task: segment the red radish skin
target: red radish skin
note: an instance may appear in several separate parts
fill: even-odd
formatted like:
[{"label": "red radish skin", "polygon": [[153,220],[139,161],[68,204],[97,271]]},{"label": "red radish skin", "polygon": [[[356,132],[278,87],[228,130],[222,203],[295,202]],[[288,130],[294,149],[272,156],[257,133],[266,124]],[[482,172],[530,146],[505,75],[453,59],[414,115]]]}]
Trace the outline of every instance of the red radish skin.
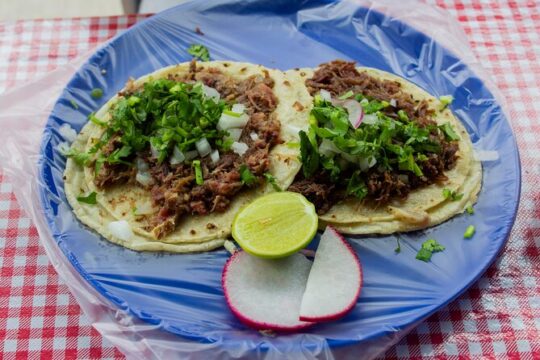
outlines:
[{"label": "red radish skin", "polygon": [[316,317],[304,316],[300,315],[299,319],[303,321],[316,322],[324,322],[333,321],[341,318],[354,308],[356,304],[357,300],[360,295],[363,282],[363,273],[361,264],[357,254],[351,246],[336,229],[329,225],[328,224],[327,229],[333,233],[343,244],[356,261],[354,262],[357,266],[357,270],[359,273],[359,282],[356,293],[349,305],[342,309],[341,311],[323,316]]},{"label": "red radish skin", "polygon": [[227,276],[228,276],[231,264],[241,256],[252,256],[243,251],[237,251],[226,262],[222,276],[221,282],[227,304],[232,312],[242,323],[251,328],[258,330],[272,330],[272,331],[288,333],[295,332],[305,329],[314,325],[314,323],[309,322],[307,323],[299,321],[297,325],[293,326],[282,326],[265,322],[259,322],[247,317],[238,310],[231,301],[231,295],[227,286],[226,287]]}]

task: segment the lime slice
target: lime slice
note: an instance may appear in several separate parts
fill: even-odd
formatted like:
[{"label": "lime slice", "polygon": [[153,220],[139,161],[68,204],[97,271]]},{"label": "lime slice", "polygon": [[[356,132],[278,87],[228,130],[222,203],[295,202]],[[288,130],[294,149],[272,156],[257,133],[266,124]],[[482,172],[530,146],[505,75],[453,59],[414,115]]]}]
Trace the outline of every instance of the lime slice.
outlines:
[{"label": "lime slice", "polygon": [[253,255],[265,258],[278,258],[290,255],[306,246],[314,236],[317,230],[318,220],[314,205],[301,195],[293,192],[275,192],[257,199],[239,211],[232,224],[232,236],[244,250]]}]

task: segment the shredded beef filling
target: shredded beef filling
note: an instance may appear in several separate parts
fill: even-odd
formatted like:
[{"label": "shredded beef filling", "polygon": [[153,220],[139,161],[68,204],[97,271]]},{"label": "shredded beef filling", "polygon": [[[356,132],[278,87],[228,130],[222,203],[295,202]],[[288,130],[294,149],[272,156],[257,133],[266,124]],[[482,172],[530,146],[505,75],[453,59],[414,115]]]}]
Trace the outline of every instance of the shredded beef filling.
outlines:
[{"label": "shredded beef filling", "polygon": [[[201,159],[201,166],[204,180],[202,185],[196,185],[193,167],[189,164],[172,165],[167,161],[160,163],[148,152],[139,155],[148,163],[154,184],[149,187],[154,205],[159,207],[159,211],[150,221],[149,228],[158,239],[171,233],[184,215],[202,215],[214,212],[222,212],[226,210],[236,194],[245,187],[241,180],[240,167],[245,164],[261,184],[263,175],[269,168],[269,150],[279,142],[280,123],[272,114],[277,105],[277,100],[272,89],[274,84],[268,73],[263,76],[252,76],[242,81],[236,80],[214,68],[202,69],[192,62],[189,73],[184,76],[169,76],[170,80],[189,83],[200,82],[217,90],[225,101],[244,104],[250,119],[243,130],[240,140],[248,145],[248,149],[244,155],[240,156],[232,151],[221,153],[219,161],[214,165],[208,157]],[[96,185],[101,188],[133,180],[135,175],[134,167],[104,164],[95,180]],[[106,156],[121,146],[113,137],[105,147]],[[254,132],[257,136],[251,136]]]},{"label": "shredded beef filling", "polygon": [[[397,118],[397,110],[402,110],[420,126],[435,125],[433,118],[434,110],[430,109],[426,101],[415,101],[410,94],[403,92],[399,82],[377,79],[366,73],[357,71],[354,62],[348,62],[337,60],[332,62],[321,65],[311,79],[306,80],[306,85],[311,95],[315,95],[322,89],[329,91],[334,98],[349,91],[380,101],[395,102],[395,106],[389,106],[384,111],[387,116]],[[369,170],[364,176],[368,191],[367,200],[379,205],[387,203],[394,198],[405,199],[411,190],[437,182],[446,180],[445,171],[453,168],[457,160],[458,143],[454,141],[447,141],[442,134],[436,135],[432,134],[433,140],[441,145],[441,153],[428,153],[427,160],[418,162],[424,176],[419,177],[410,172],[387,171],[381,171],[376,167]],[[298,176],[288,190],[303,194],[309,200],[314,203],[319,214],[324,214],[337,202],[345,197],[345,189],[337,189],[335,183],[331,181],[329,176],[320,175],[306,180],[300,171]]]}]

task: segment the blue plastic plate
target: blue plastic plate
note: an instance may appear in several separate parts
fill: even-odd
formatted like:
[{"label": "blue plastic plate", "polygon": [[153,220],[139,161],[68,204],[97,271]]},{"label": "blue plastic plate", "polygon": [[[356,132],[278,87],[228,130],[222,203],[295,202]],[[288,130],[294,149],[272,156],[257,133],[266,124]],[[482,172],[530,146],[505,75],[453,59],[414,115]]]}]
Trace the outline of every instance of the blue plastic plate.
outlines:
[{"label": "blue plastic plate", "polygon": [[[70,123],[78,132],[85,123],[89,113],[95,111],[124,86],[129,77],[137,77],[165,66],[190,60],[186,50],[191,43],[201,43],[209,47],[212,58],[256,63],[285,70],[298,67],[311,67],[336,58],[356,60],[360,65],[374,67],[403,76],[436,96],[452,94],[455,100],[451,108],[466,127],[475,143],[481,140],[482,148],[498,150],[501,160],[483,164],[483,186],[473,215],[461,215],[435,228],[402,236],[401,253],[395,254],[396,237],[350,238],[363,264],[365,283],[357,305],[343,320],[316,326],[302,334],[290,335],[295,341],[287,344],[288,351],[317,347],[323,341],[336,346],[387,338],[417,323],[454,298],[474,282],[495,258],[508,236],[515,217],[520,191],[520,168],[517,147],[510,127],[497,101],[479,78],[455,56],[428,37],[405,24],[348,2],[308,1],[191,1],[149,18],[115,38],[98,51],[76,73],[57,102],[45,128],[41,152],[40,171],[42,207],[58,245],[81,275],[100,293],[119,307],[148,322],[160,325],[162,329],[199,342],[225,341],[229,344],[246,344],[254,349],[260,342],[260,335],[239,323],[226,307],[220,282],[222,267],[229,254],[224,250],[188,255],[137,253],[109,243],[82,225],[74,218],[64,195],[62,175],[66,161],[53,149],[62,139],[57,130],[62,123]],[[435,238],[447,248],[444,252],[435,254],[430,264],[415,260],[416,252],[426,238]],[[470,240],[463,240],[463,232],[470,223],[476,225],[476,235]],[[95,87],[104,89],[104,96],[97,101],[88,95]],[[193,31],[198,25],[206,35],[200,36]],[[77,111],[69,104],[72,98],[79,104]]]}]

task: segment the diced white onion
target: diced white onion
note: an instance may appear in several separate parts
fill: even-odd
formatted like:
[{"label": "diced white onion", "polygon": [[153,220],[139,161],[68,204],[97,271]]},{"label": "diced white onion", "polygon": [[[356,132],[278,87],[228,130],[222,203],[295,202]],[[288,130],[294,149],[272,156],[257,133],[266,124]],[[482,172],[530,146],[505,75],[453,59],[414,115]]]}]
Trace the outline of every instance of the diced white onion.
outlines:
[{"label": "diced white onion", "polygon": [[361,105],[364,105],[369,103],[369,100],[365,98],[363,98],[360,102]]},{"label": "diced white onion", "polygon": [[389,104],[393,107],[396,107],[397,106],[397,102],[396,99],[394,99],[392,98],[389,103],[391,103]]},{"label": "diced white onion", "polygon": [[361,170],[364,171],[374,166],[377,162],[375,158],[376,157],[370,156],[366,157],[363,157],[358,159],[358,163]]},{"label": "diced white onion", "polygon": [[341,153],[341,152],[330,139],[323,139],[320,144],[319,147],[319,153],[325,156],[331,156],[334,154]]},{"label": "diced white onion", "polygon": [[203,92],[206,97],[209,98],[213,99],[216,103],[217,102],[220,100],[220,93],[215,89],[202,84]]},{"label": "diced white onion", "polygon": [[152,214],[156,211],[155,210],[150,201],[146,201],[142,203],[138,203],[135,212],[134,210],[135,215],[145,215]]},{"label": "diced white onion", "polygon": [[236,153],[241,156],[248,150],[248,145],[242,142],[233,142],[231,149]]},{"label": "diced white onion", "polygon": [[247,123],[249,119],[248,115],[246,114],[242,114],[241,116],[237,117],[228,115],[224,113],[222,113],[217,125],[217,129],[220,130],[227,130],[233,128],[243,128]]},{"label": "diced white onion", "polygon": [[304,129],[290,124],[285,124],[284,131],[286,133],[293,137],[298,137],[299,132]]},{"label": "diced white onion", "polygon": [[259,137],[257,133],[253,132],[250,133],[250,138],[254,141],[259,140]]},{"label": "diced white onion", "polygon": [[228,129],[227,131],[229,134],[230,135],[226,137],[230,139],[231,139],[234,141],[238,141],[240,138],[243,131],[243,129]]},{"label": "diced white onion", "polygon": [[198,157],[199,155],[198,151],[197,150],[193,150],[185,153],[185,159],[186,161],[190,161]]},{"label": "diced white onion", "polygon": [[344,152],[341,152],[341,154],[342,158],[343,158],[349,162],[356,164],[358,161],[358,157]]},{"label": "diced white onion", "polygon": [[217,149],[211,152],[213,153],[210,154],[210,158],[213,164],[215,164],[219,161],[220,157],[219,151]]},{"label": "diced white onion", "polygon": [[204,157],[211,153],[212,149],[207,139],[203,137],[195,143],[196,148],[200,156],[200,157]]},{"label": "diced white onion", "polygon": [[343,107],[348,111],[348,117],[349,121],[355,130],[359,127],[362,122],[364,115],[363,109],[361,105],[355,100],[348,100],[343,103]]},{"label": "diced white onion", "polygon": [[159,156],[159,151],[155,148],[153,144],[152,143],[150,144],[151,154],[153,158],[158,158]]},{"label": "diced white onion", "polygon": [[146,161],[139,157],[137,157],[136,160],[136,168],[140,171],[142,172],[146,172],[149,168],[149,167]]},{"label": "diced white onion", "polygon": [[136,181],[138,182],[145,187],[150,185],[153,183],[153,179],[150,173],[148,172],[142,171],[138,171],[136,175]]},{"label": "diced white onion", "polygon": [[173,152],[169,160],[171,165],[176,165],[181,163],[184,162],[185,158],[185,155],[175,146],[173,150]]},{"label": "diced white onion", "polygon": [[65,154],[69,152],[70,148],[70,146],[68,142],[63,141],[58,144],[57,144],[55,148],[63,155],[65,156]]},{"label": "diced white onion", "polygon": [[126,220],[118,220],[120,221],[116,221],[110,222],[107,226],[112,235],[122,240],[126,241],[130,240],[133,236],[133,233],[131,228],[129,224]]},{"label": "diced white onion", "polygon": [[359,158],[358,162],[359,168],[360,166],[361,171],[365,171],[365,170],[369,169],[369,161],[367,157],[362,157],[360,158]]},{"label": "diced white onion", "polygon": [[403,181],[401,182],[407,183],[409,182],[409,178],[408,175],[404,174],[399,174],[398,176],[399,180]]},{"label": "diced white onion", "polygon": [[369,159],[369,163],[368,164],[369,168],[371,168],[376,165],[377,161],[375,157],[373,156],[372,155]]},{"label": "diced white onion", "polygon": [[77,135],[76,131],[69,125],[69,124],[65,123],[60,126],[59,131],[59,132],[64,138],[66,140],[70,143],[72,142],[76,139]]},{"label": "diced white onion", "polygon": [[377,115],[373,114],[365,114],[362,122],[365,124],[369,125],[373,125],[377,123],[378,122],[378,118]]},{"label": "diced white onion", "polygon": [[232,106],[231,111],[235,113],[241,114],[245,112],[245,105],[243,104],[237,103]]},{"label": "diced white onion", "polygon": [[331,93],[328,91],[324,89],[321,89],[319,93],[322,99],[330,102],[332,100]]},{"label": "diced white onion", "polygon": [[474,156],[476,160],[481,161],[487,161],[485,162],[495,161],[499,160],[499,155],[498,151],[490,150],[475,150],[474,152]]}]

